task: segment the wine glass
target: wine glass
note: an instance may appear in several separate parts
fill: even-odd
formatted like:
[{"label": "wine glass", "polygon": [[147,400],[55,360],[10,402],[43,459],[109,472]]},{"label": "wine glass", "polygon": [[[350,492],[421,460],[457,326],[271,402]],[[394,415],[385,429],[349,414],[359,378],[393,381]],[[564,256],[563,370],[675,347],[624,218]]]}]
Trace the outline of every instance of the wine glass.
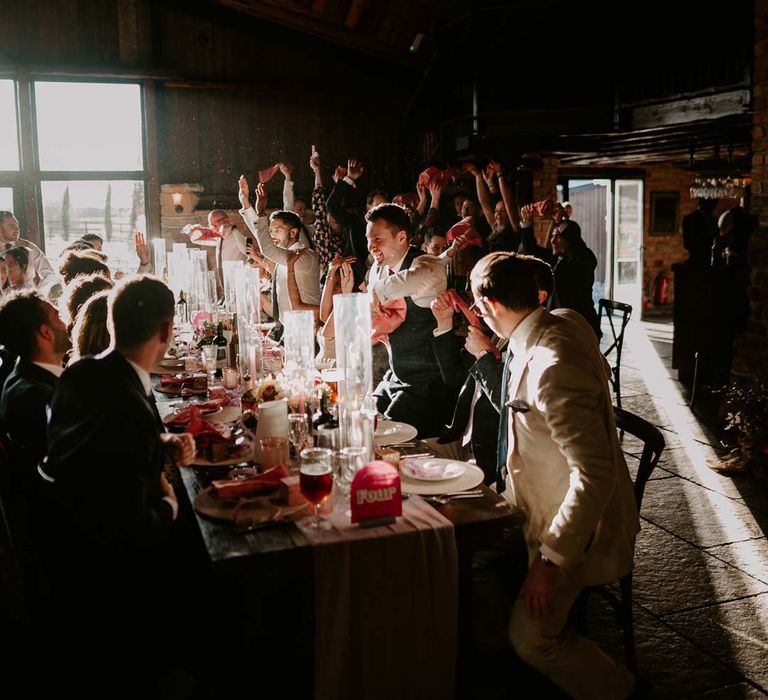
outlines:
[{"label": "wine glass", "polygon": [[368,460],[366,459],[368,452],[366,447],[356,446],[342,448],[338,453],[338,470],[336,474],[336,482],[339,493],[345,505],[344,511],[346,515],[351,515],[349,501],[351,484],[355,474],[363,468]]},{"label": "wine glass", "polygon": [[301,451],[300,482],[300,490],[303,496],[315,507],[315,518],[308,526],[317,529],[326,529],[329,525],[320,518],[320,505],[331,495],[333,483],[333,473],[331,465],[331,450],[324,448],[307,448]]},{"label": "wine glass", "polygon": [[306,415],[302,413],[296,413],[288,415],[289,425],[289,436],[290,442],[294,449],[294,453],[296,458],[296,463],[298,463],[298,458],[309,436],[309,430],[308,419]]}]

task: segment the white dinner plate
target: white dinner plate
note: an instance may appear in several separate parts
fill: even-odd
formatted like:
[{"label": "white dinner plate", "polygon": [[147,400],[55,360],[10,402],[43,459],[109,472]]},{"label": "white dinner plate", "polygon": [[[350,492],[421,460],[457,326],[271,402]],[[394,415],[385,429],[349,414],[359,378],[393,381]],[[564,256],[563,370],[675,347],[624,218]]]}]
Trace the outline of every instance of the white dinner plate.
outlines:
[{"label": "white dinner plate", "polygon": [[374,445],[381,447],[411,441],[417,436],[418,430],[413,426],[406,423],[384,420],[379,420],[374,435]]},{"label": "white dinner plate", "polygon": [[484,473],[479,467],[465,462],[459,462],[464,468],[463,474],[456,478],[448,480],[432,481],[425,481],[413,479],[401,470],[400,475],[402,492],[407,494],[428,495],[435,495],[462,491],[474,488],[483,483]]},{"label": "white dinner plate", "polygon": [[449,459],[435,457],[410,459],[405,455],[403,456],[404,464],[400,471],[405,474],[410,478],[416,481],[443,481],[455,479],[464,474],[465,470],[465,466],[463,462]]}]

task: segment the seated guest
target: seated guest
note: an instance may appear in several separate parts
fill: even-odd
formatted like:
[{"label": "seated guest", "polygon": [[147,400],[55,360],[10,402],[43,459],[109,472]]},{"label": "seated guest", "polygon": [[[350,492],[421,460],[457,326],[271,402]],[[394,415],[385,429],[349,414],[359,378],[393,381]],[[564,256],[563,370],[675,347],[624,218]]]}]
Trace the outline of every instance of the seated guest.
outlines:
[{"label": "seated guest", "polygon": [[509,628],[510,640],[518,656],[576,698],[625,698],[632,692],[637,681],[627,669],[608,657],[594,644],[567,628],[569,611],[583,587],[611,582],[632,570],[634,538],[639,527],[631,480],[618,440],[606,367],[596,343],[586,344],[578,325],[541,309],[535,279],[529,266],[511,253],[492,253],[479,262],[471,274],[472,290],[480,312],[496,335],[509,338],[509,360],[504,373],[509,378],[502,390],[502,432],[509,437],[500,489],[525,515],[524,533],[528,548],[528,574],[513,608]]},{"label": "seated guest", "polygon": [[79,310],[75,319],[71,335],[72,339],[73,351],[69,364],[73,363],[86,356],[99,354],[107,349],[110,345],[111,340],[107,324],[109,291],[102,291],[89,298]]},{"label": "seated guest", "polygon": [[92,233],[87,233],[82,236],[80,240],[84,241],[90,244],[92,248],[100,252],[103,250],[103,239],[99,235]]},{"label": "seated guest", "polygon": [[444,262],[409,245],[410,219],[403,208],[392,204],[382,204],[370,210],[366,216],[368,249],[375,260],[367,282],[374,314],[378,312],[379,307],[395,299],[405,299],[407,310],[404,322],[388,336],[389,369],[375,391],[378,412],[388,419],[405,422],[417,427],[420,437],[430,437],[438,435],[455,396],[455,390],[444,383],[435,355],[435,320],[430,310],[430,303],[435,296],[447,288]]},{"label": "seated guest", "polygon": [[20,237],[20,230],[19,223],[12,212],[3,210],[0,214],[0,244],[7,249],[14,246],[24,247],[28,253],[28,262],[25,272],[25,283],[23,287],[36,288],[45,296],[52,299],[56,299],[61,292],[60,280],[49,261],[41,250],[33,243]]},{"label": "seated guest", "polygon": [[29,267],[29,253],[27,249],[20,246],[15,246],[5,250],[5,264],[7,272],[7,291],[14,291],[35,287],[27,279],[27,271]]},{"label": "seated guest", "polygon": [[4,256],[0,255],[0,294],[2,294],[6,287],[8,279],[7,266],[5,261]]},{"label": "seated guest", "polygon": [[100,274],[111,280],[111,275],[108,266],[100,259],[99,254],[95,251],[74,251],[67,254],[60,266],[59,271],[63,278],[64,284],[69,284],[76,276],[81,275]]},{"label": "seated guest", "polygon": [[[240,212],[255,237],[259,252],[276,265],[273,277],[273,309],[272,318],[279,322],[282,312],[294,309],[290,300],[288,285],[288,264],[291,252],[304,248],[299,238],[302,227],[301,222],[293,212],[283,211],[275,211],[268,218],[266,214],[267,200],[266,191],[262,183],[257,187],[256,210],[251,206],[249,197],[248,184],[245,178],[241,175],[239,196],[242,207]],[[294,276],[302,304],[319,308],[320,300],[319,265],[317,252],[311,250],[307,250],[295,263]]]},{"label": "seated guest", "polygon": [[[310,167],[314,174],[314,186],[311,199],[312,237],[319,256],[321,268],[325,268],[337,255],[342,253],[345,243],[339,223],[328,214],[326,203],[326,191],[323,184],[320,162],[320,155],[315,149],[310,156]],[[298,207],[300,200],[295,200],[294,209],[306,226],[310,215],[302,216]]]},{"label": "seated guest", "polygon": [[46,453],[47,408],[62,370],[62,360],[70,344],[66,328],[56,309],[36,291],[26,290],[5,297],[0,308],[0,344],[19,357],[14,368],[4,385],[0,402],[0,423],[9,447],[11,463],[19,471],[20,481],[27,485],[38,480],[37,465]]},{"label": "seated guest", "polygon": [[319,317],[322,327],[317,333],[317,341],[319,349],[316,359],[316,364],[320,369],[331,368],[335,366],[336,359],[334,314],[333,307],[333,297],[338,293],[348,294],[353,292],[354,274],[351,266],[354,262],[353,258],[346,259],[338,255],[330,263],[323,288],[319,313]]},{"label": "seated guest", "polygon": [[[62,627],[78,623],[92,666],[87,678],[78,675],[78,683],[101,685],[105,678],[121,677],[125,683],[141,685],[162,672],[163,657],[177,645],[174,622],[163,593],[179,564],[170,545],[178,507],[176,496],[163,471],[166,458],[186,466],[195,456],[194,442],[190,434],[165,434],[151,392],[150,370],[166,351],[173,335],[174,295],[159,279],[139,275],[116,286],[108,295],[108,326],[113,343],[102,355],[84,358],[65,369],[53,398],[49,428],[49,448],[46,469],[63,509],[61,528],[67,547],[63,548],[57,588],[65,617]],[[138,634],[142,640],[143,651],[140,663],[126,662]],[[163,634],[151,633],[156,628]]]},{"label": "seated guest", "polygon": [[67,330],[71,334],[78,312],[88,299],[100,292],[112,289],[113,283],[110,279],[100,274],[95,273],[88,275],[79,275],[67,284],[59,302],[60,314],[63,320],[67,325]]},{"label": "seated guest", "polygon": [[445,235],[438,230],[432,229],[428,229],[424,236],[424,242],[422,246],[423,252],[435,256],[439,256],[448,249],[450,245]]}]

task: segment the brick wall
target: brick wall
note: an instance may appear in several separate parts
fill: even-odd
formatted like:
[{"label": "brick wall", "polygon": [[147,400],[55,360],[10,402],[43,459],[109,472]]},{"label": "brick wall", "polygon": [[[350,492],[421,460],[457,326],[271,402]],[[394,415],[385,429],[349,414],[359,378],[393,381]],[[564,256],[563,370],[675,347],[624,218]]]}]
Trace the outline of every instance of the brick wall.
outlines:
[{"label": "brick wall", "polygon": [[768,78],[768,0],[755,0],[755,48],[753,78],[753,110],[752,213],[759,217],[761,227],[753,233],[750,243],[748,260],[751,270],[749,295],[751,314],[747,331],[736,339],[736,355],[732,367],[732,373],[739,377],[757,376],[768,377],[768,280],[768,162]]}]

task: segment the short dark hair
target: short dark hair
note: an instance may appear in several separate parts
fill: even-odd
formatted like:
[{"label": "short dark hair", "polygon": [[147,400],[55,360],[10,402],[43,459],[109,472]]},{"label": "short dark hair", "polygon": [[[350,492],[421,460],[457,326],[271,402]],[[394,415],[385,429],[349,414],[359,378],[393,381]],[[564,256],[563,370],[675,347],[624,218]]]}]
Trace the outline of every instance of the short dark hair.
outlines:
[{"label": "short dark hair", "polygon": [[80,240],[88,242],[94,241],[98,241],[103,243],[103,238],[97,234],[93,233],[87,233],[82,236]]},{"label": "short dark hair", "polygon": [[147,342],[160,330],[163,325],[173,320],[175,306],[174,293],[159,279],[150,275],[138,275],[115,286],[110,293],[109,300],[108,327],[116,348],[136,348]]},{"label": "short dark hair", "polygon": [[531,264],[514,253],[508,252],[493,252],[481,259],[472,270],[471,277],[472,286],[480,295],[499,302],[511,310],[517,312],[538,308],[538,288]]},{"label": "short dark hair", "polygon": [[11,217],[15,216],[14,215],[12,211],[4,210],[0,210],[0,222],[1,222],[6,218]]},{"label": "short dark hair", "polygon": [[366,213],[365,220],[372,223],[380,220],[386,222],[390,230],[394,235],[400,231],[405,231],[410,239],[412,229],[411,220],[405,208],[396,204],[384,203],[374,207]]},{"label": "short dark hair", "polygon": [[110,290],[114,285],[111,280],[100,274],[95,273],[88,275],[78,275],[68,284],[64,290],[60,307],[64,321],[70,330],[74,324],[79,310],[91,297],[100,292]]},{"label": "short dark hair", "polygon": [[14,246],[5,251],[4,255],[6,259],[8,256],[12,257],[23,270],[26,271],[29,265],[29,261],[30,259],[28,250],[22,246]]},{"label": "short dark hair", "polygon": [[554,277],[552,268],[548,263],[541,259],[530,255],[522,255],[518,254],[519,258],[525,261],[529,264],[536,282],[538,290],[547,292],[547,299],[552,296],[554,288]]},{"label": "short dark hair", "polygon": [[87,251],[77,252],[73,251],[68,253],[64,261],[60,266],[59,271],[63,278],[65,283],[68,283],[77,276],[91,274],[95,273],[110,277],[110,273],[109,269],[105,263],[101,261],[95,251]]},{"label": "short dark hair", "polygon": [[48,308],[50,304],[36,290],[22,290],[10,294],[0,302],[0,344],[4,345],[9,350],[23,359],[28,360],[34,355],[37,345],[36,335],[41,325],[48,323]]},{"label": "short dark hair", "polygon": [[446,232],[439,229],[433,228],[428,228],[424,233],[424,239],[425,243],[429,243],[435,236],[439,236],[445,238],[446,238]]},{"label": "short dark hair", "polygon": [[292,228],[296,228],[300,233],[302,229],[302,223],[300,217],[294,212],[287,210],[278,210],[270,213],[270,221],[278,220]]},{"label": "short dark hair", "polygon": [[371,205],[375,197],[380,196],[389,202],[390,198],[388,193],[381,189],[372,189],[368,194],[366,198],[366,204]]},{"label": "short dark hair", "polygon": [[91,242],[82,239],[78,239],[67,245],[63,250],[63,252],[89,250],[96,250]]}]

